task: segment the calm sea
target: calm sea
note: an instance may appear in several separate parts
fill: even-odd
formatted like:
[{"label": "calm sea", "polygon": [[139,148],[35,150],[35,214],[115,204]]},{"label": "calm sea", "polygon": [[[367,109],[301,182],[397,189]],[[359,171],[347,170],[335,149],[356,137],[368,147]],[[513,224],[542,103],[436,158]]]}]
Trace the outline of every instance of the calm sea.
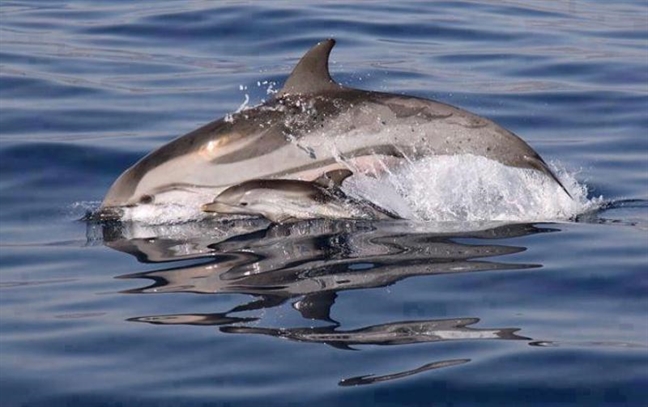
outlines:
[{"label": "calm sea", "polygon": [[[648,401],[648,6],[645,1],[514,1],[348,2],[64,1],[5,1],[0,6],[0,406],[646,406]],[[415,95],[453,104],[494,120],[526,139],[543,157],[577,180],[597,207],[571,220],[539,222],[482,222],[470,225],[439,222],[307,222],[272,226],[263,221],[101,224],[80,221],[86,212],[96,208],[114,179],[147,152],[241,106],[258,104],[281,85],[302,53],[328,36],[339,40],[332,56],[332,76],[347,86]]]}]

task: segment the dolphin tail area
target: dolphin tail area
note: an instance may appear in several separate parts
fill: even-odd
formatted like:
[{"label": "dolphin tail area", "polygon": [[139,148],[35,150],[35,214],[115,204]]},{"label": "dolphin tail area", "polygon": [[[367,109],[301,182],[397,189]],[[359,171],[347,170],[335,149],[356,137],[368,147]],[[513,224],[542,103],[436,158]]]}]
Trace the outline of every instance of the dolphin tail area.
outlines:
[{"label": "dolphin tail area", "polygon": [[567,189],[560,180],[544,161],[539,157],[525,157],[525,159],[529,164],[533,168],[541,172],[546,174],[556,182],[571,199],[574,199],[570,192]]}]

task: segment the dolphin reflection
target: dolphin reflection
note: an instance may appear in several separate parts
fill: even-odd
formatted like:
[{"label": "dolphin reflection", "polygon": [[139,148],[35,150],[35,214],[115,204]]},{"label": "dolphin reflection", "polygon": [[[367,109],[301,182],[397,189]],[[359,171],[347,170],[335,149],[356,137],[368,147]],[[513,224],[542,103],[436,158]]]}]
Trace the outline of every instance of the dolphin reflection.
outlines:
[{"label": "dolphin reflection", "polygon": [[[338,330],[338,325],[319,327],[289,328],[270,328],[243,326],[233,323],[229,325],[223,322],[232,319],[223,316],[227,314],[214,314],[213,316],[203,315],[175,315],[131,318],[131,321],[161,324],[220,325],[220,331],[224,333],[265,335],[297,342],[320,343],[344,350],[358,350],[351,345],[372,345],[385,346],[447,341],[480,340],[496,339],[503,340],[523,340],[530,341],[531,339],[517,334],[518,328],[505,328],[491,329],[469,327],[479,322],[479,318],[466,318],[408,321],[396,322],[370,326],[353,330]],[[453,359],[432,362],[411,370],[377,376],[373,375],[365,375],[341,380],[338,384],[344,387],[370,384],[403,378],[430,370],[466,364],[471,359]]]},{"label": "dolphin reflection", "polygon": [[515,328],[486,329],[468,327],[479,322],[479,318],[458,318],[456,319],[447,319],[397,322],[371,326],[359,329],[346,331],[338,330],[336,326],[279,329],[241,326],[224,326],[220,328],[221,332],[244,334],[262,334],[300,342],[323,343],[341,349],[353,350],[352,345],[398,345],[418,343],[478,339],[494,339],[529,340],[531,339],[514,334],[520,330]]},{"label": "dolphin reflection", "polygon": [[383,375],[380,376],[370,375],[359,376],[341,380],[338,384],[344,387],[363,385],[370,384],[403,378],[409,376],[431,370],[436,369],[460,365],[470,362],[470,359],[454,359],[452,360],[446,360],[429,363],[414,369],[401,372]]},{"label": "dolphin reflection", "polygon": [[[527,249],[510,243],[512,238],[554,231],[550,228],[524,224],[483,225],[471,231],[441,230],[427,225],[401,221],[376,222],[362,221],[312,220],[279,225],[242,219],[241,223],[204,223],[194,231],[190,228],[182,231],[135,236],[121,224],[117,229],[102,231],[104,242],[107,246],[134,256],[141,262],[167,264],[159,269],[117,276],[122,279],[149,281],[145,285],[122,291],[129,294],[194,293],[207,294],[244,294],[252,297],[224,311],[212,313],[181,312],[176,314],[137,316],[127,320],[161,325],[185,325],[218,326],[221,333],[265,335],[297,342],[322,343],[340,349],[349,349],[361,345],[402,345],[412,343],[486,339],[531,340],[517,334],[518,328],[473,328],[480,318],[437,319],[414,321],[398,321],[350,330],[343,329],[344,323],[331,319],[331,311],[339,292],[389,286],[403,279],[442,274],[531,269],[541,265],[509,261],[507,257]],[[236,313],[267,309],[288,303],[311,325],[313,320],[325,321],[327,326],[295,328],[291,327],[264,327],[264,314],[240,316]],[[378,376],[364,376],[341,380],[340,386],[366,384],[399,378],[434,369],[466,363],[467,359],[434,362],[408,371]]]},{"label": "dolphin reflection", "polygon": [[[485,259],[513,254],[524,251],[523,247],[493,244],[471,244],[458,241],[462,239],[481,236],[482,240],[543,232],[547,230],[528,225],[513,225],[474,232],[446,234],[412,230],[408,225],[397,223],[390,226],[372,227],[370,223],[348,222],[308,222],[295,225],[273,225],[266,229],[254,231],[209,244],[204,235],[176,242],[169,239],[140,239],[133,241],[106,242],[110,246],[150,261],[171,261],[174,255],[178,260],[195,259],[201,263],[118,276],[123,279],[144,279],[154,281],[151,285],[127,290],[128,293],[171,293],[186,292],[206,294],[231,293],[246,294],[259,298],[254,302],[240,305],[235,311],[246,311],[277,306],[293,298],[302,297],[294,306],[304,317],[330,321],[328,314],[338,291],[384,287],[406,278],[416,276],[496,270],[516,270],[540,267],[534,264],[508,263]],[[193,254],[169,250],[180,247],[196,249]]]}]

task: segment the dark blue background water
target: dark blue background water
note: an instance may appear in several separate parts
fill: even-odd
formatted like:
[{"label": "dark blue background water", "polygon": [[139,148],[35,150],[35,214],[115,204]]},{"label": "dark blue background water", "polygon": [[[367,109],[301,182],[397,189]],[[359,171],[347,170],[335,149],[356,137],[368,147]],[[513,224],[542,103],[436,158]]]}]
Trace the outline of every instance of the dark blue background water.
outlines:
[{"label": "dark blue background water", "polygon": [[[165,2],[4,1],[0,6],[0,399],[2,406],[125,405],[316,405],[449,405],[646,405],[648,380],[648,232],[648,7],[644,1],[606,2],[593,1],[425,2],[364,2],[354,5],[337,2]],[[590,193],[614,203],[610,209],[588,215],[579,222],[501,226],[470,234],[440,234],[428,225],[381,227],[358,224],[306,224],[300,230],[272,228],[224,242],[222,232],[233,225],[181,225],[160,229],[103,227],[78,221],[87,209],[96,207],[113,180],[146,152],[238,107],[248,93],[253,104],[267,97],[265,80],[279,87],[302,53],[327,36],[339,40],[333,54],[333,76],[344,85],[429,97],[459,106],[495,120],[519,134],[548,159],[558,161],[590,188]]]}]

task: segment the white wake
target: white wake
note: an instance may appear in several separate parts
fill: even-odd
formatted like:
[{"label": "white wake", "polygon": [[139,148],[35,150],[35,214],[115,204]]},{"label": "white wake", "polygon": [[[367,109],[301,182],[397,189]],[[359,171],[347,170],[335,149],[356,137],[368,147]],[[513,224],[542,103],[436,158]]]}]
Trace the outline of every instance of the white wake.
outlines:
[{"label": "white wake", "polygon": [[587,199],[587,186],[578,183],[573,173],[554,169],[560,179],[572,196],[572,199],[550,178],[535,170],[509,167],[484,157],[471,155],[456,155],[431,157],[405,165],[401,168],[378,179],[360,175],[352,177],[345,186],[351,194],[363,197],[394,211],[408,219],[439,222],[517,221],[524,222],[566,220],[576,215],[597,208],[602,202],[602,198]]}]

